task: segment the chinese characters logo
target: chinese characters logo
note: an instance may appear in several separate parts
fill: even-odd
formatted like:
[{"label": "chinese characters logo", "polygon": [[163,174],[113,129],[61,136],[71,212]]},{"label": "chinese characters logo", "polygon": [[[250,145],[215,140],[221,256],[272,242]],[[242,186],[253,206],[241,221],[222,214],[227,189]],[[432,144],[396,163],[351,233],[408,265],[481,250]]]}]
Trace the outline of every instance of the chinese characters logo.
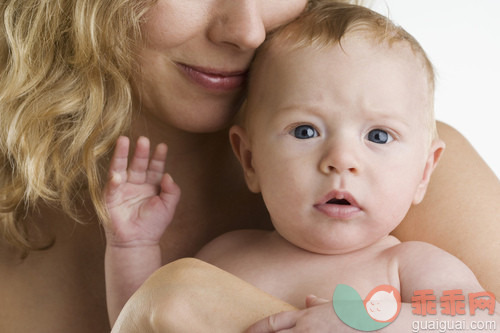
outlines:
[{"label": "chinese characters logo", "polygon": [[[465,297],[462,290],[456,289],[454,290],[445,290],[439,300],[439,302],[441,309],[441,314],[453,316],[466,314],[466,304]],[[429,290],[419,290],[414,292],[412,298],[412,314],[424,316],[431,314],[437,314],[436,303],[436,297],[433,290],[427,289]],[[475,314],[477,309],[483,310],[488,309],[488,314],[493,314],[495,309],[495,296],[490,292],[483,291],[485,292],[468,293],[469,311],[471,315]]]}]

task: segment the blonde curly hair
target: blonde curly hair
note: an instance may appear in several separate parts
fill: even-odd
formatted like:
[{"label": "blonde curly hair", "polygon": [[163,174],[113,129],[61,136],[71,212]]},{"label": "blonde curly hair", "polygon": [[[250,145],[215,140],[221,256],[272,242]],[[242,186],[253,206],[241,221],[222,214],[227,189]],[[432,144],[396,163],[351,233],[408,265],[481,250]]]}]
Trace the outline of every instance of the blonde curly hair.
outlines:
[{"label": "blonde curly hair", "polygon": [[101,196],[105,161],[118,136],[128,130],[132,111],[132,99],[130,76],[134,69],[134,51],[140,40],[140,19],[155,0],[4,0],[0,4],[0,233],[8,243],[26,252],[34,248],[28,234],[29,213],[41,202],[59,207],[75,220],[79,220],[76,203],[89,196],[100,218],[105,219],[106,213]]}]

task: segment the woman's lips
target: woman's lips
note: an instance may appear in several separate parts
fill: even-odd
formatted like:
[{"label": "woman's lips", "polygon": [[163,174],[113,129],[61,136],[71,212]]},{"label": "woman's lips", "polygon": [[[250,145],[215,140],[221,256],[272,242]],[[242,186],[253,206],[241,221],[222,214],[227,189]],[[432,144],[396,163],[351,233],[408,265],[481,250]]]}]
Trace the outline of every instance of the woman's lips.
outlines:
[{"label": "woman's lips", "polygon": [[246,78],[246,71],[241,71],[227,72],[208,69],[181,64],[177,64],[183,73],[192,81],[206,89],[216,91],[231,91],[242,87]]}]

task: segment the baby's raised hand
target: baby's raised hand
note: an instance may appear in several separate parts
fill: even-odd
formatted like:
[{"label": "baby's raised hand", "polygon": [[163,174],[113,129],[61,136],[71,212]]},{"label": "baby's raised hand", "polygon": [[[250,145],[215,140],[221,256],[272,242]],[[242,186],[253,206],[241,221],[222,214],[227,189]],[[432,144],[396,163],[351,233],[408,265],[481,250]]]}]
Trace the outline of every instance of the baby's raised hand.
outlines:
[{"label": "baby's raised hand", "polygon": [[180,190],[169,174],[164,173],[164,169],[167,152],[166,144],[160,144],[156,147],[150,161],[150,141],[143,136],[138,139],[133,157],[128,166],[129,142],[128,137],[120,137],[117,142],[110,166],[108,182],[105,188],[105,201],[110,217],[110,224],[105,226],[108,246],[128,247],[150,245],[157,245],[166,228],[172,220],[180,195]]}]

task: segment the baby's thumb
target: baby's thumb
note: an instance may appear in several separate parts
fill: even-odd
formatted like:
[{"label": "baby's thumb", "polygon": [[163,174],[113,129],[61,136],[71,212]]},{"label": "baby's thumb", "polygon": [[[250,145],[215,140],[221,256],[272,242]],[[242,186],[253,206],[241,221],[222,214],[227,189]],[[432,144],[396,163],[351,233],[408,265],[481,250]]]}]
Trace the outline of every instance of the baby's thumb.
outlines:
[{"label": "baby's thumb", "polygon": [[329,302],[329,300],[322,298],[320,298],[314,295],[308,295],[306,298],[306,308],[309,308],[315,306],[324,304]]},{"label": "baby's thumb", "polygon": [[165,173],[161,181],[161,191],[160,196],[165,202],[169,202],[174,205],[178,203],[181,193],[181,191],[179,187],[168,173]]}]

